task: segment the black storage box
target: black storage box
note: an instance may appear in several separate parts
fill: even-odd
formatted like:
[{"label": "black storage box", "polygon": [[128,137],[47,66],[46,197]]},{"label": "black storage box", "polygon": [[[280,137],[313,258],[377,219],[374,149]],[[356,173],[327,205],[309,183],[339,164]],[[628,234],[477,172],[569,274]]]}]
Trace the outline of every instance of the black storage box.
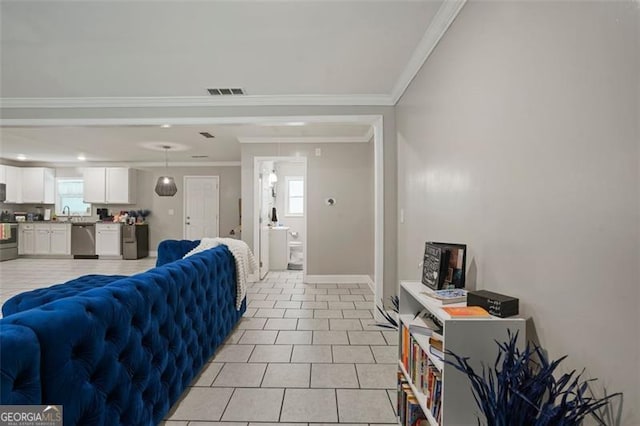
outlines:
[{"label": "black storage box", "polygon": [[475,291],[469,291],[467,294],[467,306],[479,306],[488,311],[491,315],[503,318],[518,315],[519,311],[519,299],[485,290],[479,290]]}]

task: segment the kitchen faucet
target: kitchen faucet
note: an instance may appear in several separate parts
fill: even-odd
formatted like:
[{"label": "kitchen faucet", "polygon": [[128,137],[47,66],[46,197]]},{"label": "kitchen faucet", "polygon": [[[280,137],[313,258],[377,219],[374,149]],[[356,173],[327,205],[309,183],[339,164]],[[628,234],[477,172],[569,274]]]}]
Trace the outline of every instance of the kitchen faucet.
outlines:
[{"label": "kitchen faucet", "polygon": [[65,216],[70,216],[70,207],[67,205],[66,204],[63,208],[62,213],[63,217],[66,209],[67,212],[67,215]]}]

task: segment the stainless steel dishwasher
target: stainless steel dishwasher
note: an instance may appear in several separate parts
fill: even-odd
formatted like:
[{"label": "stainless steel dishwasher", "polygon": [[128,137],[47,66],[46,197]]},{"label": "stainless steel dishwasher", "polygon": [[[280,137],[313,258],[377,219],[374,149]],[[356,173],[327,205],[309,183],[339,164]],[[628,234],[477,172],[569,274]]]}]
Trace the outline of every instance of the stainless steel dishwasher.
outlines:
[{"label": "stainless steel dishwasher", "polygon": [[97,259],[98,257],[95,251],[95,224],[91,223],[72,223],[71,246],[71,252],[74,259]]}]

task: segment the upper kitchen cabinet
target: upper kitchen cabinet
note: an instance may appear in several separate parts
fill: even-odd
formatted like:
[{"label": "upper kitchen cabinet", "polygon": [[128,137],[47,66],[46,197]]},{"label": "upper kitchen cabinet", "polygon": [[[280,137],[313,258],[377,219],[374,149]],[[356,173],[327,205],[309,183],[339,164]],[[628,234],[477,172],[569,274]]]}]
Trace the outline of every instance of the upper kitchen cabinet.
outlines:
[{"label": "upper kitchen cabinet", "polygon": [[93,167],[83,169],[83,201],[87,203],[106,203],[106,169],[103,167]]},{"label": "upper kitchen cabinet", "polygon": [[88,203],[107,204],[135,204],[135,191],[137,179],[137,174],[135,169],[120,167],[93,167],[91,168],[85,168],[83,173],[84,179],[84,201]]},{"label": "upper kitchen cabinet", "polygon": [[22,203],[22,173],[21,168],[5,165],[0,165],[0,183],[6,183],[6,203]]},{"label": "upper kitchen cabinet", "polygon": [[[53,169],[38,167],[26,167],[20,169],[22,176],[22,203],[31,203],[54,204],[55,201],[54,196],[55,172]],[[9,189],[7,184],[7,196]]]}]

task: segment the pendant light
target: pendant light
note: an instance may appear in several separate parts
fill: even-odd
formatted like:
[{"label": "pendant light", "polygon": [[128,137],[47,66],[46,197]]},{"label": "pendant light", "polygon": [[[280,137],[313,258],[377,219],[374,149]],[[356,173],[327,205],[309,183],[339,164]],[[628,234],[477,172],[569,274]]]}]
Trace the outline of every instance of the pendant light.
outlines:
[{"label": "pendant light", "polygon": [[167,173],[165,176],[160,176],[157,181],[155,188],[156,194],[162,197],[167,196],[174,196],[177,192],[177,187],[175,181],[173,177],[168,176],[168,150],[172,147],[170,146],[166,145],[161,147],[165,150],[165,169]]}]

